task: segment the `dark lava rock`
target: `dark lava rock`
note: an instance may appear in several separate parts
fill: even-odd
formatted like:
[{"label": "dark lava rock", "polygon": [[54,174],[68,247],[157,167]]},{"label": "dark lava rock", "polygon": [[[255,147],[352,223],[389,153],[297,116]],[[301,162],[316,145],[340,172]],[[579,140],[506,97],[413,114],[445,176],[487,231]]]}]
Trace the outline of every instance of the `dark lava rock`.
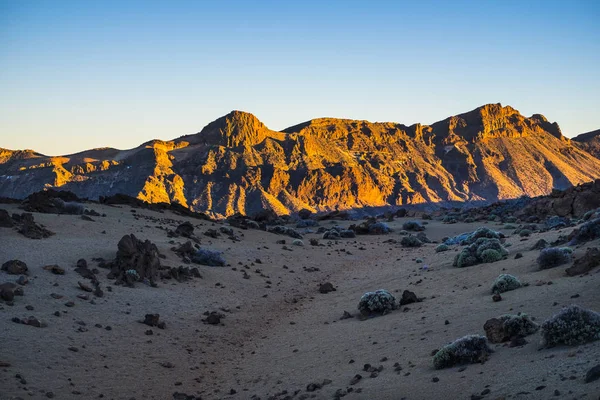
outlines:
[{"label": "dark lava rock", "polygon": [[12,301],[14,298],[14,292],[12,289],[8,288],[4,288],[0,289],[0,298],[5,301],[8,302]]},{"label": "dark lava rock", "polygon": [[192,243],[191,241],[187,241],[186,243],[182,244],[178,247],[172,247],[171,250],[173,251],[181,257],[184,257],[191,258],[196,251],[196,249]]},{"label": "dark lava rock", "polygon": [[27,265],[23,262],[19,260],[11,260],[6,262],[2,265],[1,270],[5,271],[9,274],[16,275],[27,275],[27,271],[28,271]]},{"label": "dark lava rock", "polygon": [[0,209],[0,227],[7,227],[9,228],[14,226],[14,222],[7,211],[3,209]]},{"label": "dark lava rock", "polygon": [[213,311],[212,313],[211,311],[203,321],[204,322],[211,325],[216,325],[220,324],[222,318],[224,318],[224,315],[220,313]]},{"label": "dark lava rock", "polygon": [[566,274],[569,276],[575,276],[587,273],[592,269],[599,265],[600,265],[600,251],[597,247],[587,249],[587,250],[584,256],[576,260],[575,261],[572,266],[566,269]]},{"label": "dark lava rock", "polygon": [[327,283],[320,284],[319,287],[319,292],[323,294],[325,294],[336,290],[333,285],[329,282],[325,282]]},{"label": "dark lava rock", "polygon": [[57,275],[63,275],[65,274],[65,270],[59,266],[57,265],[47,265],[43,267],[43,269],[49,271],[54,274]]},{"label": "dark lava rock", "polygon": [[36,327],[41,328],[47,327],[47,324],[44,322],[35,317],[31,316],[25,319],[20,319],[16,317],[15,317],[11,320],[16,323],[19,323]]},{"label": "dark lava rock", "polygon": [[348,319],[352,318],[352,314],[348,313],[350,312],[344,311],[343,316],[339,319],[341,320]]},{"label": "dark lava rock", "polygon": [[[160,260],[158,248],[153,243],[148,240],[142,241],[136,238],[134,234],[123,236],[118,244],[118,249],[115,260],[108,264],[112,271],[108,274],[109,279],[115,278],[117,284],[125,284],[132,287],[136,280],[140,280],[148,279],[151,285],[156,286],[155,282],[157,278],[160,267]],[[135,274],[127,272],[134,270]]]},{"label": "dark lava rock", "polygon": [[201,397],[197,397],[192,395],[188,395],[184,393],[176,392],[174,393],[173,394],[173,400],[202,400],[202,398]]},{"label": "dark lava rock", "polygon": [[313,212],[307,209],[300,209],[302,210],[298,211],[298,217],[303,220],[309,219]]},{"label": "dark lava rock", "polygon": [[73,203],[81,201],[74,193],[67,191],[60,191],[49,189],[33,193],[26,198],[23,208],[27,211],[32,212],[60,214],[80,214],[83,210],[79,210],[74,207],[67,207],[64,202]]},{"label": "dark lava rock", "polygon": [[413,303],[418,302],[420,301],[414,292],[408,291],[409,290],[404,290],[402,297],[400,301],[400,305],[405,305]]},{"label": "dark lava rock", "polygon": [[536,243],[531,249],[532,250],[541,250],[545,248],[550,247],[550,244],[544,239],[539,239]]},{"label": "dark lava rock", "polygon": [[186,221],[178,226],[175,231],[177,235],[189,238],[193,236],[194,228],[194,227],[190,222]]},{"label": "dark lava rock", "polygon": [[600,364],[598,364],[590,369],[586,374],[585,381],[585,383],[589,383],[597,380],[600,379]]},{"label": "dark lava rock", "polygon": [[160,315],[158,314],[146,314],[143,323],[151,327],[158,326],[159,322]]},{"label": "dark lava rock", "polygon": [[349,384],[352,385],[354,385],[358,383],[362,378],[363,377],[359,374],[356,374],[351,380]]},{"label": "dark lava rock", "polygon": [[24,213],[20,216],[19,220],[21,224],[18,230],[19,233],[28,238],[33,239],[41,239],[49,237],[55,234],[54,233],[40,225],[35,223],[34,220],[33,215],[29,213]]},{"label": "dark lava rock", "polygon": [[502,320],[495,318],[493,318],[486,321],[484,325],[484,329],[488,340],[492,343],[501,343],[506,341],[510,339],[510,338],[506,336],[506,333],[504,328],[504,324]]}]

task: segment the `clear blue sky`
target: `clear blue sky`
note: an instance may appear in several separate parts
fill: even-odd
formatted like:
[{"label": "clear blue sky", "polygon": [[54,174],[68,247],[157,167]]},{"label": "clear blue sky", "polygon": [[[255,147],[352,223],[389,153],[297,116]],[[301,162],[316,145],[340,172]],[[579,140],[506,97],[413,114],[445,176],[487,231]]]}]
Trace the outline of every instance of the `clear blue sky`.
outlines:
[{"label": "clear blue sky", "polygon": [[430,123],[490,103],[510,104],[527,116],[539,112],[558,122],[567,136],[600,128],[600,1],[339,1],[90,1],[0,0],[0,148],[31,148],[52,156],[102,146],[129,148],[153,138],[169,139],[199,131],[204,125],[234,109],[252,112],[270,128],[278,130],[309,119],[324,116],[410,123]]}]

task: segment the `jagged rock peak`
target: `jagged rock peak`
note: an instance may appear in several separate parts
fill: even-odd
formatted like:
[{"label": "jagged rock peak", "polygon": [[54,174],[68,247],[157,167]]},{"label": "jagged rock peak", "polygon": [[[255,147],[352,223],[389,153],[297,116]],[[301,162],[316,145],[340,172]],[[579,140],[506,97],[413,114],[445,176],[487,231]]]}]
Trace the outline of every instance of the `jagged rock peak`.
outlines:
[{"label": "jagged rock peak", "polygon": [[266,137],[273,136],[271,131],[257,118],[253,114],[246,112],[235,110],[228,114],[208,124],[197,136],[198,140],[202,143],[232,147],[243,145],[253,146],[263,141]]},{"label": "jagged rock peak", "polygon": [[503,106],[499,103],[494,103],[481,106],[469,112],[450,117],[433,125],[438,132],[446,130],[451,141],[465,140],[469,142],[497,137],[521,137],[533,133],[545,131],[560,139],[563,138],[560,128],[557,123],[550,123],[542,114],[535,114],[528,118],[520,114],[519,111],[510,106]]}]

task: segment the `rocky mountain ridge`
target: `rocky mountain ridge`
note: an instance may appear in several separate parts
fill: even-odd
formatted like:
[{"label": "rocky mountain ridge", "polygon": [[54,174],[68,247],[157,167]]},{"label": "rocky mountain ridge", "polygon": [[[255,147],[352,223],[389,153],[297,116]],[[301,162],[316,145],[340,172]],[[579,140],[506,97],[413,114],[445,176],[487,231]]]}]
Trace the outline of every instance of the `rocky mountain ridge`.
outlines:
[{"label": "rocky mountain ridge", "polygon": [[236,213],[251,214],[266,208],[284,215],[304,208],[315,211],[340,210],[353,208],[475,201],[488,202],[524,196],[538,196],[600,178],[600,160],[580,142],[563,136],[558,125],[537,114],[527,118],[510,106],[488,104],[471,111],[428,125],[416,124],[409,126],[388,122],[377,123],[347,119],[319,118],[277,132],[269,129],[252,114],[235,111],[208,124],[201,132],[169,141],[152,140],[130,150],[103,148],[60,157],[50,157],[31,151],[13,151],[0,149],[0,196],[21,198],[45,188],[58,188],[71,191],[81,197],[93,199],[118,193],[123,193],[151,203],[172,202],[218,217],[230,216]]}]

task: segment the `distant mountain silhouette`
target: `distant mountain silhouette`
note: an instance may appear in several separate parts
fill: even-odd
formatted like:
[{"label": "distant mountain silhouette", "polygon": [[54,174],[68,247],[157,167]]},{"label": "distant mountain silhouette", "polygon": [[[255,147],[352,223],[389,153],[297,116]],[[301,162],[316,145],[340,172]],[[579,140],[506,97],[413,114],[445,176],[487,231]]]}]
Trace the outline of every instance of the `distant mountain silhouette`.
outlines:
[{"label": "distant mountain silhouette", "polygon": [[569,139],[562,135],[559,126],[539,114],[526,118],[510,106],[487,104],[476,109],[429,125],[416,124],[409,126],[390,122],[374,123],[366,121],[329,118],[314,119],[278,132],[270,130],[252,114],[235,111],[208,124],[201,132],[169,141],[154,140],[129,150],[102,148],[60,157],[49,157],[29,150],[15,151],[0,149],[0,196],[21,198],[45,188],[60,188],[88,198],[124,193],[149,202],[177,202],[194,210],[225,217],[237,212],[250,214],[267,207],[282,215],[305,208],[312,210],[330,210],[374,206],[476,201],[493,201],[523,196],[537,196],[600,178],[599,131]]}]

